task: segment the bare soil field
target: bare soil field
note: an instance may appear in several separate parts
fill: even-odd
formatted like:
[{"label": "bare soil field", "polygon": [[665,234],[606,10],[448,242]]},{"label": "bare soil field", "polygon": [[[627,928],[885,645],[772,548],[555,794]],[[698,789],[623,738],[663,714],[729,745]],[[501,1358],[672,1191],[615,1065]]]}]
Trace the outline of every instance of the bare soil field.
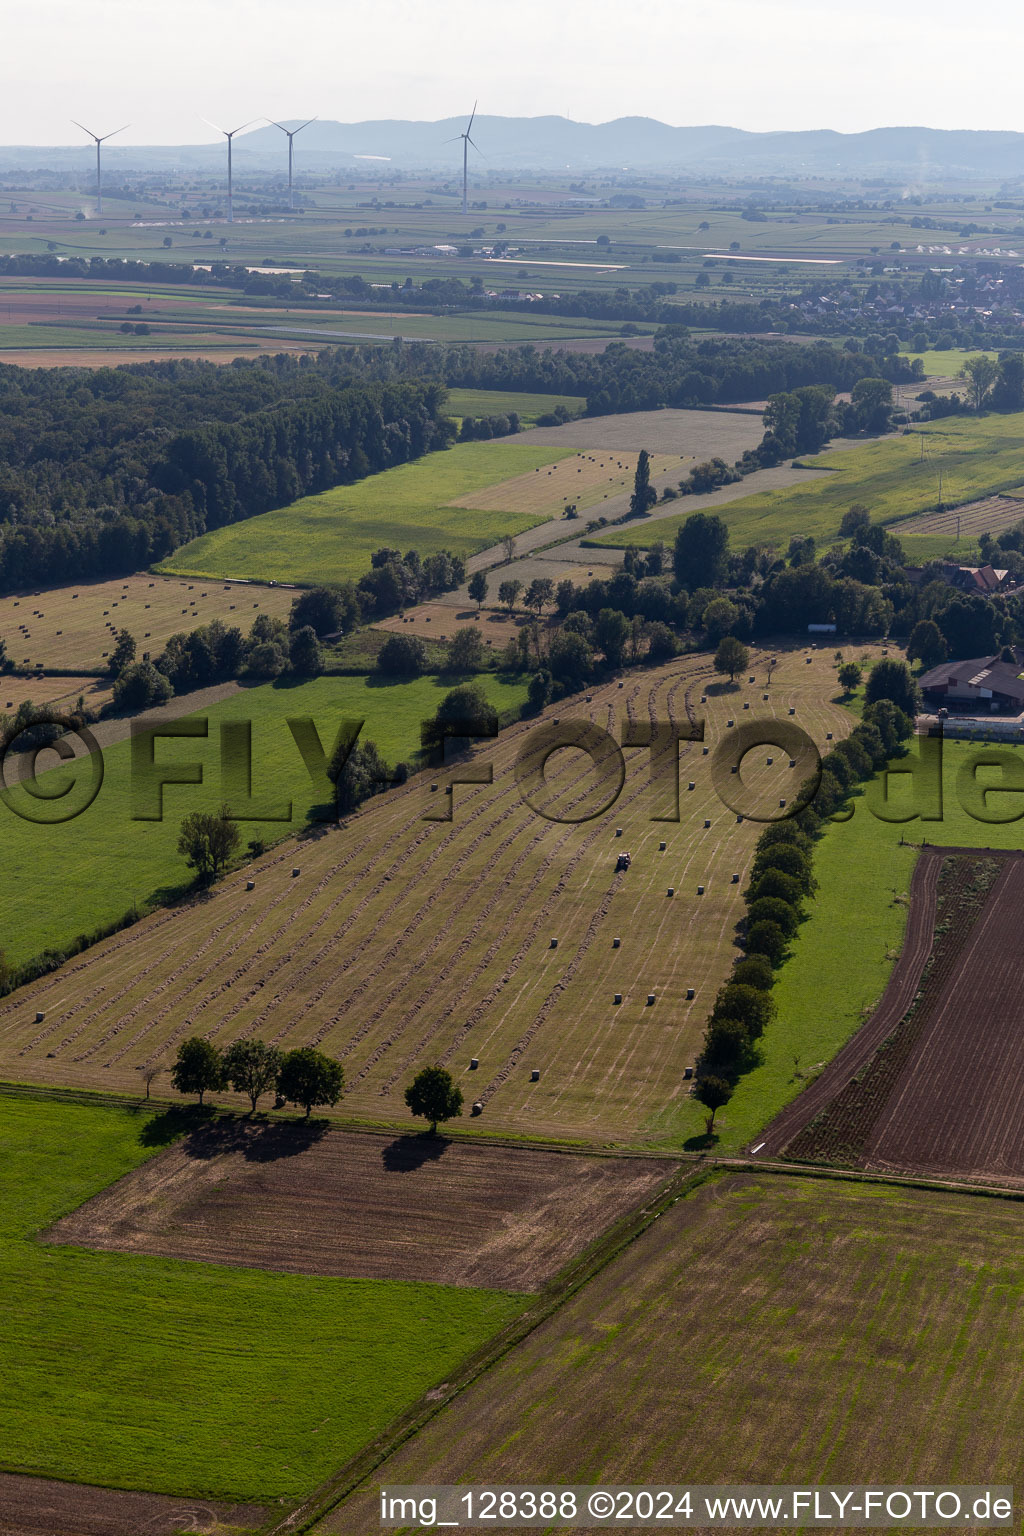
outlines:
[{"label": "bare soil field", "polygon": [[207,340],[191,346],[178,335],[168,334],[166,345],[119,347],[114,340],[91,347],[62,346],[27,349],[22,347],[0,348],[0,363],[29,368],[77,367],[98,368],[116,367],[125,364],[183,359],[206,361],[227,365],[233,358],[278,353],[299,354],[319,350],[318,346],[275,338],[270,343],[247,339],[235,341],[226,340],[220,345],[212,344]]},{"label": "bare soil field", "polygon": [[[115,643],[117,631],[126,627],[136,638],[140,658],[147,651],[158,655],[172,634],[192,629],[217,618],[246,632],[259,614],[286,619],[295,595],[294,589],[245,583],[161,577],[142,573],[120,580],[103,581],[41,591],[25,592],[0,598],[0,636],[6,639],[8,654],[16,665],[103,667]],[[4,689],[10,679],[0,678],[0,694]]]},{"label": "bare soil field", "polygon": [[1020,1112],[1024,1073],[1024,1009],[1013,981],[1013,934],[1018,930],[1024,890],[1024,855],[976,850],[924,850],[912,885],[912,907],[905,950],[875,1015],[805,1093],[774,1122],[765,1139],[764,1153],[850,1164],[876,1170],[1024,1184],[1024,1125]]},{"label": "bare soil field", "polygon": [[[538,765],[540,720],[521,721],[475,752],[493,767],[493,783],[445,787],[450,770],[417,775],[341,824],[277,846],[191,904],[155,913],[4,1000],[0,1007],[0,1073],[18,1080],[134,1091],[144,1063],[169,1063],[182,1039],[197,1032],[221,1044],[253,1035],[287,1046],[315,1044],[341,1060],[347,1076],[340,1115],[379,1125],[409,1124],[401,1093],[419,1066],[438,1061],[452,1070],[470,1102],[482,1103],[481,1131],[678,1143],[699,1121],[683,1075],[699,1047],[710,1000],[732,964],[744,879],[761,826],[724,805],[711,783],[712,754],[740,719],[790,717],[820,746],[847,733],[855,717],[839,703],[832,648],[780,652],[768,686],[769,651],[753,652],[749,672],[734,688],[716,677],[702,654],[626,675],[555,706],[541,719],[607,729],[617,742],[626,722],[706,720],[706,740],[679,743],[679,804],[651,785],[651,749],[625,748],[621,791],[595,773],[591,758],[576,746],[559,749],[526,800],[519,779]],[[766,815],[797,788],[784,756],[745,759],[742,780],[761,793]],[[633,854],[629,870],[615,870],[621,851]]]},{"label": "bare soil field", "polygon": [[978,1482],[1012,1484],[1020,1473],[1019,1333],[1024,1275],[1024,1210],[1015,1202],[809,1178],[744,1174],[715,1178],[670,1206],[583,1288],[389,1456],[355,1492],[314,1526],[318,1536],[366,1536],[379,1516],[379,1487],[414,1483],[557,1484],[577,1481],[611,1485],[678,1481],[682,1463],[692,1484],[857,1483],[926,1487]]},{"label": "bare soil field", "polygon": [[267,1521],[268,1511],[259,1505],[234,1505],[154,1494],[121,1491],[0,1472],[0,1536],[144,1536],[180,1536],[184,1531],[200,1536],[243,1535],[244,1531],[257,1530]]},{"label": "bare soil field", "polygon": [[666,1180],[679,1165],[667,1159],[583,1156],[512,1146],[473,1145],[423,1134],[398,1137],[324,1130],[323,1126],[233,1121],[210,1124],[137,1169],[48,1230],[43,1241],[309,1274],[423,1281],[518,1291],[538,1291],[569,1259]]},{"label": "bare soil field", "polygon": [[650,453],[662,453],[700,461],[715,456],[724,457],[728,463],[739,457],[746,448],[756,446],[763,434],[762,424],[756,417],[719,411],[668,409],[583,418],[557,427],[531,429],[522,440],[532,444],[591,451],[637,452],[644,447]]},{"label": "bare soil field", "polygon": [[970,543],[984,533],[996,535],[1024,519],[1024,497],[1006,493],[987,497],[958,507],[917,516],[904,522],[889,524],[890,531],[898,537],[902,534],[956,536],[959,528],[960,536]]}]

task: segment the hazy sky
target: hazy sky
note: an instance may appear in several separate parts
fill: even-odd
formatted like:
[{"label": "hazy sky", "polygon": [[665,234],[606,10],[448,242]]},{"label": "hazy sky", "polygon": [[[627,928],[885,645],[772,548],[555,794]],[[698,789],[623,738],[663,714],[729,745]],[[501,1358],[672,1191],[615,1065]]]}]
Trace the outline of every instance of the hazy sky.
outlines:
[{"label": "hazy sky", "polygon": [[[202,142],[212,137],[200,113],[229,128],[258,115],[356,120],[389,117],[433,119],[467,111],[478,96],[482,112],[515,115],[565,114],[590,123],[637,113],[680,125],[716,123],[751,129],[831,127],[846,132],[888,124],[1024,129],[1019,80],[1024,11],[1018,0],[991,0],[975,9],[955,0],[898,6],[887,0],[527,0],[504,6],[473,0],[288,0],[6,0],[0,57],[0,143],[69,143],[78,140],[67,119],[77,117],[100,133],[130,121],[126,143]],[[981,31],[973,37],[969,18],[976,13]]]}]

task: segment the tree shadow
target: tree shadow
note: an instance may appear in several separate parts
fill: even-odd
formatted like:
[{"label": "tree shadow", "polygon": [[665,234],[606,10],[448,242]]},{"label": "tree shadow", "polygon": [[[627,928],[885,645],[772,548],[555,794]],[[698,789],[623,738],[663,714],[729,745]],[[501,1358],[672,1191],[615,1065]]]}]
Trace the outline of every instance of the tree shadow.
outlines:
[{"label": "tree shadow", "polygon": [[[230,1153],[241,1153],[249,1162],[266,1163],[302,1154],[317,1144],[331,1127],[327,1119],[287,1121],[269,1121],[262,1117],[217,1114],[213,1109],[204,1109],[205,1119],[199,1122],[195,1116],[185,1130],[184,1150],[191,1159],[206,1161]],[[168,1115],[182,1112],[168,1111]]]},{"label": "tree shadow", "polygon": [[705,1152],[711,1150],[718,1141],[718,1133],[713,1133],[709,1136],[705,1132],[687,1139],[683,1144],[683,1150],[690,1152]]},{"label": "tree shadow", "polygon": [[727,693],[738,691],[741,685],[738,682],[729,680],[709,682],[704,687],[703,692],[709,696],[720,696]]},{"label": "tree shadow", "polygon": [[413,1171],[429,1162],[439,1160],[451,1144],[449,1138],[426,1131],[421,1133],[399,1136],[382,1150],[382,1161],[386,1170],[403,1173]]},{"label": "tree shadow", "polygon": [[[155,1115],[141,1128],[139,1140],[144,1147],[164,1147],[183,1137],[198,1132],[217,1112],[209,1105],[190,1104],[181,1106],[174,1106]],[[137,1107],[142,1111],[146,1107],[144,1103]]]}]

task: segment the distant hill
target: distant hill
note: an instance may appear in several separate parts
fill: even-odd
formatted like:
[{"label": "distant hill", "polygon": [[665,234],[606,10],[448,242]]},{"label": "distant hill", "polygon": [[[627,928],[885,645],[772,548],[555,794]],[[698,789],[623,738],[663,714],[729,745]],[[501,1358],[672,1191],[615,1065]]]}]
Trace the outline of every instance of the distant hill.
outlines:
[{"label": "distant hill", "polygon": [[[478,166],[501,170],[677,170],[699,174],[868,176],[883,173],[923,182],[956,176],[1015,177],[1024,174],[1024,133],[901,127],[880,128],[849,135],[828,130],[758,133],[721,126],[673,127],[650,118],[628,117],[601,124],[578,123],[559,116],[519,118],[478,115],[473,136],[487,156]],[[314,122],[296,142],[297,161],[311,169],[380,162],[404,169],[457,169],[460,146],[445,142],[465,128],[466,116],[433,122],[385,120],[347,124],[331,121]],[[109,168],[211,167],[224,153],[220,142],[208,145],[172,146],[109,145],[105,152]],[[85,145],[64,147],[0,146],[0,170],[88,168],[93,151]],[[278,128],[266,125],[236,139],[236,163],[239,170],[280,163],[285,142]]]}]

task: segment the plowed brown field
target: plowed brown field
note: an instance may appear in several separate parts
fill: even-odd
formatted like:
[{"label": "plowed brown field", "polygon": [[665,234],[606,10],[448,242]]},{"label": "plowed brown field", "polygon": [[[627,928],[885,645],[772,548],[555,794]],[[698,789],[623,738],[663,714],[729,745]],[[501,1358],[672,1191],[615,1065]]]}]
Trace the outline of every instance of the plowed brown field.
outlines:
[{"label": "plowed brown field", "polygon": [[0,1474],[0,1536],[144,1536],[178,1536],[185,1531],[200,1536],[216,1536],[222,1532],[243,1533],[264,1526],[268,1510],[256,1505],[236,1505],[155,1494],[121,1491],[13,1474]]},{"label": "plowed brown field", "polygon": [[[984,850],[925,849],[915,872],[905,950],[876,1013],[813,1085],[779,1116],[765,1135],[760,1152],[832,1160],[835,1156],[872,1170],[1024,1184],[1024,1009],[1016,982],[1016,940],[1024,907],[1024,855]],[[936,887],[942,877],[951,883],[947,899],[936,924]]]},{"label": "plowed brown field", "polygon": [[465,1144],[423,1135],[392,1137],[243,1121],[208,1125],[110,1187],[49,1229],[44,1241],[310,1274],[423,1281],[521,1291],[538,1290],[568,1260],[669,1177],[678,1165],[667,1159],[583,1156],[522,1147]]},{"label": "plowed brown field", "polygon": [[[286,1046],[314,1043],[343,1061],[347,1082],[339,1113],[381,1125],[407,1122],[401,1092],[419,1066],[440,1060],[483,1108],[481,1129],[583,1137],[642,1137],[648,1122],[673,1140],[698,1126],[683,1069],[695,1059],[712,995],[731,967],[745,873],[761,826],[726,809],[711,784],[711,759],[697,742],[679,744],[679,821],[651,820],[666,809],[651,793],[649,749],[627,748],[625,783],[612,809],[575,824],[547,820],[526,805],[515,776],[516,756],[534,737],[537,722],[521,722],[477,754],[493,763],[493,784],[456,787],[452,822],[423,819],[448,804],[442,776],[419,776],[312,840],[282,845],[193,904],[157,913],[13,995],[0,1006],[0,1073],[21,1080],[132,1090],[145,1063],[169,1064],[182,1038],[198,1032],[221,1044],[256,1035]],[[545,718],[590,720],[619,738],[623,722],[706,716],[709,755],[735,721],[790,713],[819,746],[847,732],[854,718],[837,701],[832,649],[781,653],[769,687],[765,652],[734,690],[713,678],[708,657],[694,656],[611,683],[556,707]],[[599,809],[590,758],[572,748],[552,757],[547,778],[562,807],[577,815]],[[742,781],[763,787],[766,808],[796,792],[786,760],[776,752],[771,769],[761,754]],[[632,868],[616,873],[616,855],[630,851]]]}]

